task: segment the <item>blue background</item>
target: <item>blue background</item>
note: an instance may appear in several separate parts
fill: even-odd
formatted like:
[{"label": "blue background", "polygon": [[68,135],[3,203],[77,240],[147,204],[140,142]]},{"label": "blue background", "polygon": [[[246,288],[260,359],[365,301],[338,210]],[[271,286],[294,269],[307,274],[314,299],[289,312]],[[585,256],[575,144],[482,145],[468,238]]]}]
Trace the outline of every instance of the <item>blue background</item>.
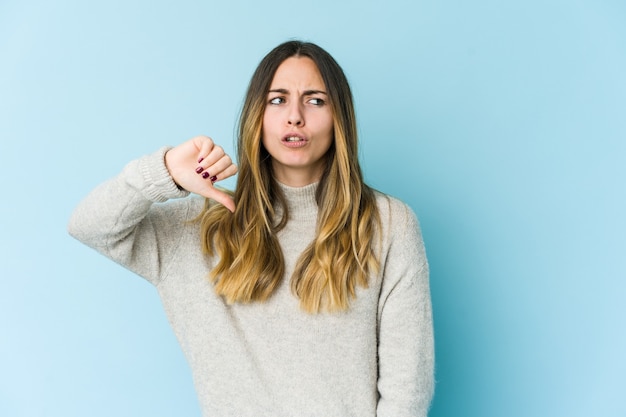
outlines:
[{"label": "blue background", "polygon": [[420,217],[430,261],[437,349],[437,390],[431,417],[625,416],[626,220],[626,3],[615,0],[331,1],[301,2],[279,1],[28,1],[0,0],[0,166],[3,194],[0,210],[0,416],[200,416],[188,368],[163,313],[155,290],[150,285],[71,239],[64,230],[72,209],[91,188],[120,171],[126,162],[166,144],[177,144],[195,135],[208,134],[232,151],[235,123],[249,77],[262,56],[280,42],[295,37],[316,42],[333,54],[347,73],[356,97],[366,178],[370,184],[409,203]]}]

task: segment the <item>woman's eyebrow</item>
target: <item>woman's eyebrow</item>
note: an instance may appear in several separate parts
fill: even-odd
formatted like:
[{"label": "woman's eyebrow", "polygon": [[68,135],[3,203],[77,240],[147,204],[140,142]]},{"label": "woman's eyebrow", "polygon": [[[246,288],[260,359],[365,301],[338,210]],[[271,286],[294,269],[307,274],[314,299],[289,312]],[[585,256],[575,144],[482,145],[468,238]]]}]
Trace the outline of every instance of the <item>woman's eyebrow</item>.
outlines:
[{"label": "woman's eyebrow", "polygon": [[303,95],[307,96],[308,95],[322,94],[327,95],[327,94],[325,91],[321,90],[307,90],[303,92]]},{"label": "woman's eyebrow", "polygon": [[[302,95],[305,96],[317,94],[322,94],[327,95],[326,91],[320,90],[305,90]],[[272,89],[267,92],[270,93],[276,93],[285,94],[285,95],[289,94],[289,90],[281,88],[277,88],[279,89]]]}]

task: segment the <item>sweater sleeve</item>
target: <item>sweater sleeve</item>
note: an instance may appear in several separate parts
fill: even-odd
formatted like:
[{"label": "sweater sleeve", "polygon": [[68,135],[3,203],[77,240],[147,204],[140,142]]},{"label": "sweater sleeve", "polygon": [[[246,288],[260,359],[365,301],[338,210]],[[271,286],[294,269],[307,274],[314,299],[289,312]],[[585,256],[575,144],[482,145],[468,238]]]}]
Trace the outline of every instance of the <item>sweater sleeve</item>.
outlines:
[{"label": "sweater sleeve", "polygon": [[164,256],[174,253],[177,242],[177,230],[182,226],[180,219],[186,217],[187,204],[168,208],[156,203],[164,202],[172,198],[186,197],[189,193],[177,187],[165,166],[164,155],[169,148],[164,147],[154,154],[130,162],[119,175],[95,188],[77,207],[72,214],[68,226],[68,231],[73,237],[155,284],[160,281],[164,268]]},{"label": "sweater sleeve", "polygon": [[378,309],[379,339],[378,343],[379,367],[378,385],[379,397],[377,417],[427,417],[434,390],[434,341],[429,283],[429,271],[424,247],[418,222],[414,214],[408,207],[396,200],[392,202],[390,210],[389,245],[383,268],[383,280]]}]

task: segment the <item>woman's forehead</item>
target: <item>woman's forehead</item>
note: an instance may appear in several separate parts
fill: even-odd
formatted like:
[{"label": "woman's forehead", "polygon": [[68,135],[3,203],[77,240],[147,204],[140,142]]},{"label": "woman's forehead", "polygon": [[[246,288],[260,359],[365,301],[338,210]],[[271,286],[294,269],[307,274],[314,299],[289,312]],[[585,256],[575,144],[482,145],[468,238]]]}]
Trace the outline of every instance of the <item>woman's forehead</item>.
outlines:
[{"label": "woman's forehead", "polygon": [[290,91],[293,90],[299,90],[303,91],[308,90],[325,90],[325,85],[318,67],[312,59],[307,57],[290,57],[281,63],[277,69],[271,83],[270,90],[281,89]]}]

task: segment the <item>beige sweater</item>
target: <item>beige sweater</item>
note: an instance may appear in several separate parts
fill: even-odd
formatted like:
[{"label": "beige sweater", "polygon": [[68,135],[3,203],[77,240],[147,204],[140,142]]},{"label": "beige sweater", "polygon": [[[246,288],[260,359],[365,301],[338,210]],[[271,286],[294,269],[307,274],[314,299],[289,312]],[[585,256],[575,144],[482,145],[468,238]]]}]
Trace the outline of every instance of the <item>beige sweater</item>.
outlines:
[{"label": "beige sweater", "polygon": [[164,150],[128,163],[121,174],[96,188],[75,210],[68,226],[71,235],[151,282],[157,289],[169,320],[189,363],[204,416],[292,416],[355,417],[378,416],[426,416],[433,393],[434,347],[427,262],[417,220],[411,210],[398,200],[379,194],[377,199],[383,225],[381,274],[370,277],[369,288],[359,288],[349,311],[338,314],[308,314],[300,310],[298,300],[290,291],[289,278],[300,254],[314,237],[316,222],[315,184],[300,188],[282,187],[289,203],[290,217],[288,225],[278,234],[287,268],[281,286],[268,302],[227,305],[213,290],[206,276],[215,262],[201,253],[198,223],[190,222],[203,208],[203,198],[191,197],[176,187],[164,165]]}]

